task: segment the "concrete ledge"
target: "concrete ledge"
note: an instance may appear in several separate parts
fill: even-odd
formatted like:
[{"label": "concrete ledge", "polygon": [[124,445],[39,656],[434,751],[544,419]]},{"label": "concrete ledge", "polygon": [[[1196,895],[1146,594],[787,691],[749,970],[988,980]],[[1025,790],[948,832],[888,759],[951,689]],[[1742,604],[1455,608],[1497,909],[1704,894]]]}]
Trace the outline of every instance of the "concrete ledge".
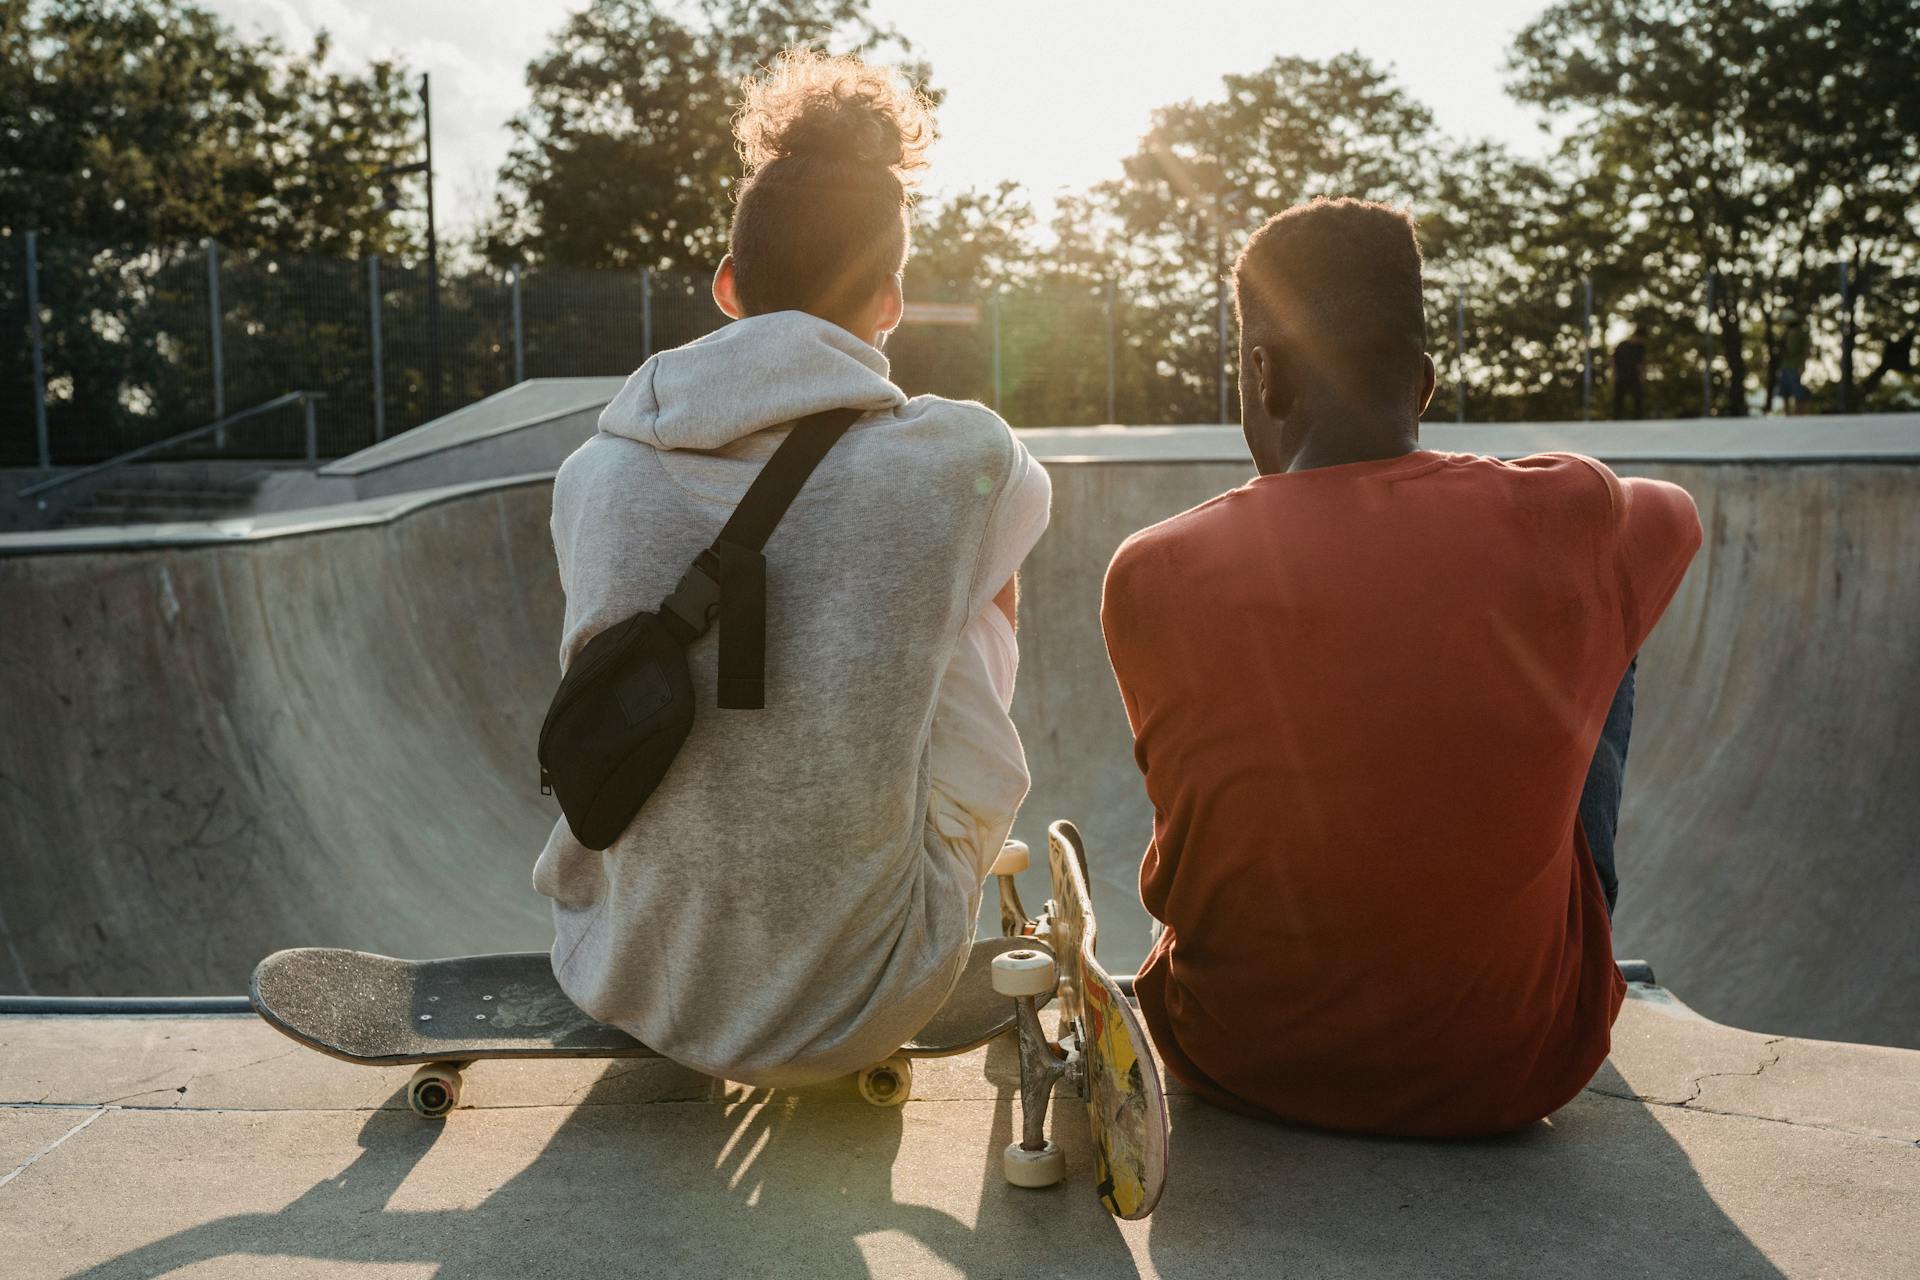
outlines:
[{"label": "concrete ledge", "polygon": [[[1632,423],[1432,424],[1423,427],[1423,443],[1436,450],[1513,458],[1547,451],[1579,452],[1613,464],[1920,464],[1920,415],[1863,415],[1814,419],[1677,421]],[[0,556],[194,546],[291,536],[383,523],[471,494],[550,482],[558,462],[580,442],[569,434],[567,445],[550,459],[539,453],[492,460],[476,474],[428,478],[424,472],[377,495],[296,509],[281,507],[260,514],[214,521],[79,528],[47,532],[0,533]],[[1047,464],[1213,463],[1253,470],[1238,427],[1196,425],[1152,427],[1114,426],[1027,429],[1017,432],[1036,458]],[[303,478],[313,487],[391,465],[370,456],[392,449],[391,464],[432,458],[444,446],[411,438],[438,429],[430,424]],[[490,430],[480,440],[571,417],[566,413]],[[509,397],[534,383],[499,394]]]},{"label": "concrete ledge", "polygon": [[545,471],[405,492],[350,502],[210,521],[87,527],[0,535],[0,556],[187,548],[301,536],[391,523],[412,514],[477,494],[552,484],[553,472]]},{"label": "concrete ledge", "polygon": [[[1421,443],[1432,450],[1513,458],[1544,452],[1579,452],[1612,464],[1649,463],[1717,463],[1920,462],[1920,413],[1784,419],[1761,418],[1622,422],[1476,423],[1422,423]],[[1024,429],[1017,433],[1042,462],[1226,462],[1251,465],[1240,427],[1218,425],[1110,426]]]},{"label": "concrete ledge", "polygon": [[488,1063],[472,1069],[466,1106],[440,1126],[415,1120],[398,1098],[407,1070],[360,1069],[301,1050],[251,1018],[0,1018],[0,1212],[28,1244],[9,1257],[9,1276],[255,1275],[267,1255],[277,1275],[1072,1276],[1897,1275],[1919,1270],[1920,1053],[1759,1036],[1706,1022],[1658,988],[1636,987],[1616,1031],[1615,1054],[1589,1089],[1546,1123],[1504,1139],[1448,1143],[1355,1139],[1244,1120],[1176,1095],[1173,1175],[1160,1209],[1145,1223],[1115,1224],[1093,1200],[1085,1125],[1065,1111],[1054,1122],[1071,1167],[1066,1185],[1040,1193],[1007,1188],[997,1166],[1018,1118],[1011,1042],[919,1067],[914,1100],[897,1112],[860,1105],[846,1082],[800,1091],[762,1092],[707,1079],[664,1063]]},{"label": "concrete ledge", "polygon": [[533,379],[515,385],[319,468],[320,476],[358,478],[437,454],[588,414],[590,425],[627,379],[623,376]]}]

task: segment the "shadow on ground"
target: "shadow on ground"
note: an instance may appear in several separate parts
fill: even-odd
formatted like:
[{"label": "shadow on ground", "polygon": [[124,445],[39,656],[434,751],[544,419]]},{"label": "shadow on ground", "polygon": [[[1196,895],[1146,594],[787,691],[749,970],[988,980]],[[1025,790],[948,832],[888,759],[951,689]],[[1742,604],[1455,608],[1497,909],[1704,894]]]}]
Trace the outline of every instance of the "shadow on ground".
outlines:
[{"label": "shadow on ground", "polygon": [[[276,1212],[219,1217],[78,1273],[94,1278],[160,1275],[238,1254],[356,1267],[427,1265],[440,1280],[509,1276],[1015,1276],[1556,1275],[1691,1274],[1759,1278],[1779,1274],[1713,1202],[1681,1149],[1642,1104],[1588,1092],[1549,1123],[1501,1140],[1453,1143],[1359,1139],[1262,1124],[1176,1098],[1173,1178],[1158,1213],[1145,1224],[1115,1224],[1091,1195],[1083,1126],[1071,1112],[1055,1118],[1071,1162],[1068,1184],[1051,1192],[1018,1192],[1002,1182],[998,1154],[1015,1131],[1010,1042],[986,1055],[999,1092],[882,1111],[857,1102],[845,1087],[768,1092],[701,1084],[669,1101],[634,1103],[613,1063],[574,1108],[498,1108],[458,1113],[444,1125],[422,1124],[395,1097],[360,1121],[357,1156]],[[1598,1086],[1627,1089],[1609,1066]]]}]

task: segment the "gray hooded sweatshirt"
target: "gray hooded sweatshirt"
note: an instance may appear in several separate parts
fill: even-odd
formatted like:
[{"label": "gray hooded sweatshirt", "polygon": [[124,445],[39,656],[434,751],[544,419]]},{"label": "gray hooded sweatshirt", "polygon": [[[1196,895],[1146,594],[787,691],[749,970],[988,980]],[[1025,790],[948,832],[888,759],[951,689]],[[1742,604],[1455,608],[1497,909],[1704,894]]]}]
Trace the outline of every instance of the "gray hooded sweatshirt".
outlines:
[{"label": "gray hooded sweatshirt", "polygon": [[717,709],[715,633],[689,651],[698,704],[691,734],[662,784],[613,847],[590,852],[559,821],[534,871],[534,886],[555,903],[554,973],[582,1009],[694,1069],[758,1085],[795,1085],[844,1073],[884,1058],[931,1019],[957,978],[973,936],[982,883],[1029,785],[1024,759],[1008,713],[1014,662],[1013,633],[993,601],[1046,527],[1050,482],[1002,420],[979,404],[903,395],[880,352],[840,327],[797,311],[750,317],[644,363],[601,415],[598,433],[563,463],[555,482],[552,528],[566,600],[562,667],[605,626],[660,602],[719,529],[795,419],[836,406],[866,410],[810,477],[768,543],[767,707],[757,711]]}]

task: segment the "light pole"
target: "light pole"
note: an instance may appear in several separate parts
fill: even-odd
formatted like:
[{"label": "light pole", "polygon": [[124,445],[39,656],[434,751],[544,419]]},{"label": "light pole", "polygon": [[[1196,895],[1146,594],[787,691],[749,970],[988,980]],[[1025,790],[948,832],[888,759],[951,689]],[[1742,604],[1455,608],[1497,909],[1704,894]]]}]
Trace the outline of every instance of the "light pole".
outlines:
[{"label": "light pole", "polygon": [[442,410],[441,345],[437,259],[437,233],[434,196],[430,86],[430,74],[423,73],[420,89],[425,139],[425,160],[420,162],[382,167],[377,174],[384,187],[381,211],[399,208],[399,201],[394,179],[418,173],[426,177],[427,255],[427,315],[428,337],[427,370],[428,418],[438,417]]}]

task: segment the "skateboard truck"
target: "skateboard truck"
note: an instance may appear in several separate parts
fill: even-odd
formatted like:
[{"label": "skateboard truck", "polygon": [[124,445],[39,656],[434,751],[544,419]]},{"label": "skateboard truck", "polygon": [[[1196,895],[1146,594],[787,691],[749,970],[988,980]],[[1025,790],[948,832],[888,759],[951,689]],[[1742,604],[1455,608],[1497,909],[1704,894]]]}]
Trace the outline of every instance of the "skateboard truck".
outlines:
[{"label": "skateboard truck", "polygon": [[1059,974],[1053,957],[1042,950],[1014,950],[994,958],[991,977],[997,993],[1015,998],[1021,1081],[1023,1128],[1021,1140],[1010,1144],[1003,1153],[1003,1173],[1010,1184],[1026,1187],[1046,1187],[1058,1183],[1064,1175],[1065,1158],[1059,1147],[1045,1137],[1046,1121],[1054,1088],[1064,1078],[1078,1090],[1083,1067],[1079,1051],[1058,1046],[1047,1037],[1038,1017],[1037,1000],[1053,994]]},{"label": "skateboard truck", "polygon": [[[1078,1051],[1060,1048],[1048,1038],[1038,1018],[1038,1005],[1054,994],[1058,981],[1058,966],[1047,951],[1031,947],[995,957],[990,978],[996,993],[1015,999],[1015,1024],[1021,1069],[1022,1137],[1003,1151],[1003,1174],[1015,1186],[1042,1187],[1057,1184],[1064,1175],[1064,1153],[1044,1135],[1054,1087],[1066,1077],[1078,1089],[1081,1063]],[[1038,925],[1028,917],[1013,878],[1030,867],[1030,850],[1024,842],[1008,840],[988,872],[998,880],[1002,931],[1008,937],[1033,936]]]},{"label": "skateboard truck", "polygon": [[1030,864],[1030,850],[1024,842],[1010,840],[1005,843],[988,873],[997,879],[1002,932],[1004,936],[1017,937],[1025,933],[1030,921],[1022,904],[1013,876],[1027,870]]}]

